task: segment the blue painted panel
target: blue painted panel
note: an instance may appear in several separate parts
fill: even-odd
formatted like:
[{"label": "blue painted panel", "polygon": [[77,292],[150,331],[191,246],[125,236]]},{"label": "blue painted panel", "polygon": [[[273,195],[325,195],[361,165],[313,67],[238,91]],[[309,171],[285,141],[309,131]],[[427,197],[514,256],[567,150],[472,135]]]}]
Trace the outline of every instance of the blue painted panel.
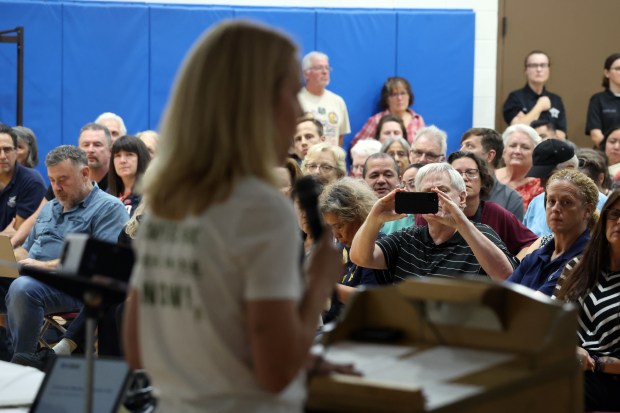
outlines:
[{"label": "blue painted panel", "polygon": [[231,8],[208,7],[183,7],[151,6],[150,21],[150,67],[151,79],[150,83],[151,93],[150,121],[149,126],[152,130],[158,127],[163,110],[167,101],[176,75],[184,58],[201,34],[216,23],[233,17],[233,12]]},{"label": "blue painted panel", "polygon": [[397,71],[398,75],[408,78],[412,83],[416,97],[415,108],[424,118],[427,125],[434,124],[448,133],[448,153],[458,149],[461,135],[466,130],[472,127],[473,105],[473,86],[475,15],[472,11],[455,11],[429,10],[427,11],[399,11],[398,17],[397,54],[398,54]]},{"label": "blue painted panel", "polygon": [[[33,129],[38,140],[40,164],[37,168],[45,178],[47,174],[44,164],[44,158],[48,151],[60,144],[62,139],[60,110],[61,104],[61,72],[62,68],[61,57],[61,28],[62,20],[60,4],[36,3],[1,2],[0,7],[0,30],[24,26],[24,125]],[[16,99],[16,44],[0,44],[0,120],[12,126],[15,124]]]},{"label": "blue painted panel", "polygon": [[324,52],[330,57],[330,65],[334,67],[331,78],[329,89],[343,97],[347,105],[351,124],[351,134],[345,137],[344,147],[348,148],[349,143],[370,116],[378,111],[378,105],[381,87],[388,76],[393,76],[396,69],[396,17],[393,11],[370,10],[366,11],[318,10],[317,15],[317,50]]},{"label": "blue painted panel", "polygon": [[63,11],[63,139],[65,143],[76,144],[79,130],[83,125],[94,120],[102,112],[113,112],[124,118],[129,134],[148,128],[149,82],[149,29],[148,8],[142,5],[65,3]]},{"label": "blue painted panel", "polygon": [[234,14],[236,19],[249,19],[257,21],[281,30],[290,36],[300,48],[300,57],[309,52],[315,49],[316,27],[316,13],[314,9],[288,8],[277,9],[271,8],[241,8],[235,10]]}]

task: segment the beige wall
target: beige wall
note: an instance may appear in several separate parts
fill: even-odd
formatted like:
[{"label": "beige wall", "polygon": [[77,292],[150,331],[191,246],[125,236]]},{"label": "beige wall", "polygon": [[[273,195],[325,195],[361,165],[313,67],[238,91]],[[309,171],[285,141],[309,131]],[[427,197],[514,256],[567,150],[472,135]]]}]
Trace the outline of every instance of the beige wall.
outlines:
[{"label": "beige wall", "polygon": [[[604,59],[613,52],[620,52],[620,25],[617,20],[620,15],[620,0],[499,0],[498,49],[496,110],[496,128],[501,131],[507,126],[502,118],[501,107],[509,92],[523,86],[525,82],[523,62],[524,56],[532,50],[539,49],[549,53],[551,60],[551,77],[547,88],[562,97],[567,112],[568,134],[569,138],[580,146],[591,146],[591,142],[584,132],[588,101],[591,95],[602,90],[601,84]],[[507,17],[506,36],[502,37],[502,16]]]}]

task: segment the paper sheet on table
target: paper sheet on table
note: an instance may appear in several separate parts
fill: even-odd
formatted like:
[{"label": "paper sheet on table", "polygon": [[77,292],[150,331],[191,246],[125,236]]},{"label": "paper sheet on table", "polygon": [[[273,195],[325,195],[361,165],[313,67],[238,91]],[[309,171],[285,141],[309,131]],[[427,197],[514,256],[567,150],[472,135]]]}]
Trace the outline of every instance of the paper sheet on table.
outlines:
[{"label": "paper sheet on table", "polygon": [[511,354],[454,347],[438,346],[425,350],[420,350],[414,347],[360,343],[345,341],[331,346],[327,352],[326,357],[329,361],[341,363],[352,363],[366,378],[386,383],[393,382],[402,385],[411,384],[412,388],[422,387],[429,403],[445,404],[450,397],[441,395],[443,387],[450,387],[448,394],[458,397],[479,392],[478,388],[473,386],[445,383],[451,380],[509,361],[515,356]]},{"label": "paper sheet on table", "polygon": [[23,406],[32,404],[44,377],[44,373],[36,369],[6,362],[0,362],[0,407],[13,406]]}]

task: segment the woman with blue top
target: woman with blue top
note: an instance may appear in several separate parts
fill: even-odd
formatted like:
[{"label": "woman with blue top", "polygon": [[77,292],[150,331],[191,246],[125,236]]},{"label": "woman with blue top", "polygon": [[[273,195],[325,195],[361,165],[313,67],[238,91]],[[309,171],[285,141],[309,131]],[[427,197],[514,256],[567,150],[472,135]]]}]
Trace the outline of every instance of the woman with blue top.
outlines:
[{"label": "woman with blue top", "polygon": [[551,295],[562,270],[568,261],[582,253],[590,237],[590,228],[595,223],[598,216],[596,209],[598,198],[598,190],[593,181],[584,174],[574,169],[564,169],[551,176],[546,184],[546,218],[553,235],[550,241],[543,246],[526,256],[507,281],[524,285],[546,295]]}]

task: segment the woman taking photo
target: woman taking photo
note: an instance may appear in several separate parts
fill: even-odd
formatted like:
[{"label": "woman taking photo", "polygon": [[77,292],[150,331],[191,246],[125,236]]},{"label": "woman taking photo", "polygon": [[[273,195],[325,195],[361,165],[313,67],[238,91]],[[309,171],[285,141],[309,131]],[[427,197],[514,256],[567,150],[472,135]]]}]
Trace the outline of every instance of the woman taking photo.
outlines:
[{"label": "woman taking photo", "polygon": [[586,124],[586,134],[589,134],[595,146],[599,145],[603,139],[605,134],[609,132],[611,127],[620,123],[620,53],[615,53],[607,57],[604,64],[604,75],[602,85],[605,90],[594,95],[590,99],[588,109]]},{"label": "woman taking photo", "polygon": [[108,176],[108,193],[118,197],[122,201],[131,217],[135,211],[135,209],[140,203],[142,196],[134,191],[137,183],[142,177],[147,168],[151,159],[147,147],[139,138],[132,136],[123,136],[114,141],[112,146]]},{"label": "woman taking photo", "polygon": [[502,137],[504,144],[503,159],[505,167],[496,169],[495,174],[499,182],[515,190],[522,196],[524,204],[524,210],[527,210],[530,201],[537,195],[544,191],[540,184],[540,179],[526,176],[533,164],[533,159],[532,157],[534,149],[541,141],[539,136],[534,129],[526,125],[517,124],[507,128]]},{"label": "woman taking photo", "polygon": [[394,115],[402,120],[406,128],[409,143],[411,143],[418,130],[424,127],[425,123],[422,117],[410,108],[414,103],[414,95],[410,84],[407,79],[400,77],[389,77],[384,84],[381,91],[381,96],[379,106],[380,112],[370,117],[361,130],[357,133],[352,142],[351,147],[361,139],[367,139],[375,137],[376,132],[380,119],[386,115]]},{"label": "woman taking photo", "polygon": [[305,391],[303,371],[321,312],[343,270],[339,255],[328,231],[323,231],[305,268],[305,280],[300,267],[301,242],[292,203],[278,191],[273,168],[284,163],[301,109],[296,96],[301,87],[297,49],[289,39],[270,29],[242,21],[218,24],[195,44],[184,63],[164,115],[161,131],[160,151],[144,177],[145,218],[135,243],[137,256],[127,305],[124,339],[127,359],[132,367],[146,367],[160,393],[158,410],[165,412],[302,412]]},{"label": "woman taking photo", "polygon": [[617,298],[620,293],[620,191],[615,191],[610,195],[601,212],[600,218],[592,231],[592,237],[581,258],[568,263],[558,281],[554,295],[559,300],[573,302],[577,306],[579,319],[577,336],[578,340],[577,356],[584,371],[585,399],[585,411],[617,411],[620,404],[620,316],[620,302]]}]

